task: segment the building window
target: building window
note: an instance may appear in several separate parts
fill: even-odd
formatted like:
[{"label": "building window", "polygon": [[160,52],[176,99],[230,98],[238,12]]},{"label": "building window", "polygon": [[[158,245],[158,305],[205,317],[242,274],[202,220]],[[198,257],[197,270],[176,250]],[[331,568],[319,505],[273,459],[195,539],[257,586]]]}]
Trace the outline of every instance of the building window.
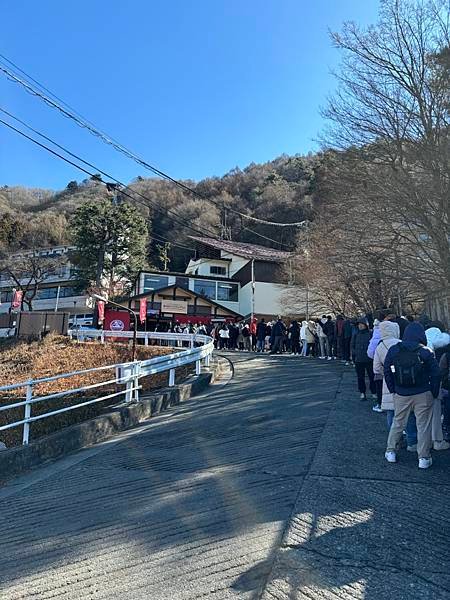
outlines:
[{"label": "building window", "polygon": [[179,287],[181,287],[187,290],[189,289],[189,279],[184,277],[176,277],[175,285]]},{"label": "building window", "polygon": [[12,300],[12,291],[2,291],[0,294],[0,299],[1,303],[5,303],[13,301]]},{"label": "building window", "polygon": [[61,287],[60,290],[60,297],[65,297],[65,298],[69,297],[78,296],[82,295],[82,290],[74,287]]},{"label": "building window", "polygon": [[57,297],[58,288],[56,287],[51,287],[47,288],[44,288],[37,291],[36,298],[38,300],[42,300],[53,299]]},{"label": "building window", "polygon": [[144,282],[143,291],[144,293],[150,291],[164,288],[169,286],[169,280],[168,276],[146,274],[144,277]]},{"label": "building window", "polygon": [[239,288],[238,284],[230,283],[217,283],[217,301],[239,302],[238,294],[238,290]]},{"label": "building window", "polygon": [[216,299],[216,281],[200,280],[194,280],[194,290],[196,293],[211,299],[214,300]]},{"label": "building window", "polygon": [[210,274],[213,275],[219,275],[226,276],[227,272],[227,271],[226,267],[220,266],[210,266]]}]

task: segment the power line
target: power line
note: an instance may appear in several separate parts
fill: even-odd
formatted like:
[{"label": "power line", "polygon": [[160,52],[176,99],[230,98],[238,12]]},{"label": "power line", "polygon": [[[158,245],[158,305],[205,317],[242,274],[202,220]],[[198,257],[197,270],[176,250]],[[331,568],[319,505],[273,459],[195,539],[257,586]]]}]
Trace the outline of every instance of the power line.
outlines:
[{"label": "power line", "polygon": [[[185,191],[205,201],[212,203],[217,207],[222,208],[220,203],[199,193],[195,190],[186,185],[148,163],[137,155],[107,134],[102,131],[71,108],[72,113],[47,96],[9,70],[0,64],[0,70],[4,72],[7,77],[20,84],[30,93],[38,97],[51,107],[55,108],[65,116],[73,120],[81,127],[87,129],[90,133],[99,138],[104,142],[153,173],[154,174],[171,182]],[[281,227],[297,227],[304,226],[306,222],[304,221],[293,223],[280,223],[269,221],[248,215],[230,207],[226,209],[236,214],[243,218],[267,225]],[[27,74],[14,63],[2,55],[0,55],[4,60],[6,59],[9,63],[38,85],[41,89],[46,91],[52,96],[68,107],[70,106],[60,99],[41,84]],[[279,245],[280,242],[271,238],[267,237],[265,238]]]},{"label": "power line", "polygon": [[[31,126],[8,111],[0,107],[0,111],[16,121],[31,131],[52,144],[73,158],[81,162],[85,165],[95,170],[96,173],[99,173],[107,177],[124,188],[129,189],[125,184],[113,176],[75,154],[49,137],[35,129]],[[164,213],[176,214],[170,209],[164,209],[151,200],[146,196],[135,190],[131,191],[149,202],[150,206],[138,200],[121,189],[121,193],[134,201],[140,203],[148,208],[152,207],[159,212]],[[198,234],[205,235],[205,231],[200,230],[185,223],[177,217],[171,217],[172,221]],[[29,140],[37,142],[41,147],[50,151],[57,156],[65,160],[62,156],[36,141],[30,137],[26,136]],[[77,167],[90,176],[95,174],[79,167]],[[66,161],[75,166],[77,166],[74,162]],[[13,128],[16,132],[21,133],[20,130]],[[209,237],[218,237],[209,235]],[[192,247],[188,249],[194,250]],[[170,241],[168,238],[166,241]],[[101,183],[106,183],[102,181]]]},{"label": "power line", "polygon": [[[2,119],[0,119],[0,123],[47,151],[86,174],[92,177],[95,174],[89,171],[55,151],[26,134]],[[155,241],[166,241],[175,246],[190,250],[195,252],[196,249],[177,244],[167,238],[165,239],[157,233],[156,235],[162,239]],[[121,190],[120,193],[134,201],[144,205],[148,208],[148,206],[123,190]],[[180,224],[187,227],[196,233],[200,233],[203,237],[205,233],[182,223]],[[108,182],[98,181],[106,186]],[[218,239],[217,237],[212,239]]]}]

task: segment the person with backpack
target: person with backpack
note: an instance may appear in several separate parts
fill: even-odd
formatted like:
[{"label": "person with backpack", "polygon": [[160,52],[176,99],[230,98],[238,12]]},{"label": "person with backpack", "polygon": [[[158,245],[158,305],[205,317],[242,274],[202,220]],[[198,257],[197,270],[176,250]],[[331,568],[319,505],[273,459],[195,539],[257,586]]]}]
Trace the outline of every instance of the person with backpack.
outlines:
[{"label": "person with backpack", "polygon": [[[394,394],[389,391],[384,376],[384,364],[387,353],[390,348],[400,342],[400,328],[398,324],[390,321],[382,321],[379,326],[381,339],[375,351],[373,367],[374,374],[381,376],[382,388],[381,410],[386,411],[388,431],[390,430],[394,417]],[[411,411],[405,428],[407,445],[407,450],[412,452],[417,450],[417,432],[415,414]]]},{"label": "person with backpack", "polygon": [[438,364],[432,351],[426,346],[427,342],[424,328],[421,324],[416,322],[408,325],[404,333],[403,341],[394,345],[388,350],[384,363],[384,377],[389,391],[394,394],[394,418],[388,437],[385,457],[388,462],[393,463],[397,462],[396,448],[407,423],[411,410],[415,412],[418,436],[417,450],[420,469],[428,469],[432,464],[431,452],[432,440],[432,419],[434,398],[438,397],[440,389],[440,373]]},{"label": "person with backpack", "polygon": [[354,357],[356,374],[357,376],[358,389],[360,393],[360,399],[363,401],[367,399],[366,394],[366,384],[365,380],[366,372],[368,377],[370,390],[373,398],[376,398],[375,394],[376,392],[373,369],[373,361],[367,356],[367,351],[371,337],[371,333],[368,327],[365,317],[357,318],[357,325],[358,329],[351,341],[351,352]]}]

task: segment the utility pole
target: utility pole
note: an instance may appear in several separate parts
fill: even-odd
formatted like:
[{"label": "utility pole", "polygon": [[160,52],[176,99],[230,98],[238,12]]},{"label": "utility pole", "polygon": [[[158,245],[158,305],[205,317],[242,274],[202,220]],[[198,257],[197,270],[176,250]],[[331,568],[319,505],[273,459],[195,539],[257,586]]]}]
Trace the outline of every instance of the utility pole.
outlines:
[{"label": "utility pole", "polygon": [[250,323],[251,327],[253,325],[255,309],[255,278],[254,263],[254,259],[252,259],[251,262],[251,295],[251,319]]},{"label": "utility pole", "polygon": [[307,281],[306,286],[306,320],[309,321],[309,284]]},{"label": "utility pole", "polygon": [[220,238],[223,240],[232,240],[231,229],[232,228],[227,225],[227,210],[224,204],[223,203],[221,212],[220,233]]}]

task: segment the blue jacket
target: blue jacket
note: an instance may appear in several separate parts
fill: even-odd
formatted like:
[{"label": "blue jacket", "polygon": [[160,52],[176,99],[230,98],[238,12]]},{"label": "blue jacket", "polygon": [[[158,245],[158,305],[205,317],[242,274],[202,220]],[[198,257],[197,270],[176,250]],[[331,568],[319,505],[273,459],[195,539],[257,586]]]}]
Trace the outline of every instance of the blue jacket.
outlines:
[{"label": "blue jacket", "polygon": [[396,344],[389,349],[386,356],[384,364],[384,376],[386,384],[390,392],[395,393],[401,396],[408,396],[423,393],[430,391],[434,398],[438,398],[440,386],[440,373],[438,364],[432,351],[426,347],[426,339],[424,327],[419,323],[415,322],[410,324],[406,329],[401,344],[414,350],[420,344],[419,355],[424,364],[425,369],[428,375],[428,381],[422,385],[417,387],[411,388],[396,386],[394,376],[391,370],[394,358],[399,352],[399,348],[400,344]]}]

